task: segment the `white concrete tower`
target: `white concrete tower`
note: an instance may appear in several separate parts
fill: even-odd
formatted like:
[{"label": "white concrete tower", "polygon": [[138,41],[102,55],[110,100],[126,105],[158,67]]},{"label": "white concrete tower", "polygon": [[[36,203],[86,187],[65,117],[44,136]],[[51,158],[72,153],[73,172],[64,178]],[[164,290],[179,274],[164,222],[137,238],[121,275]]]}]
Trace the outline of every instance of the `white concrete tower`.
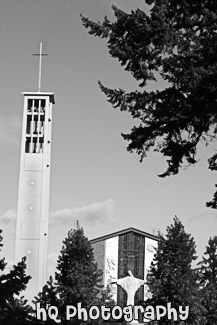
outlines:
[{"label": "white concrete tower", "polygon": [[39,87],[38,92],[24,92],[24,103],[20,163],[20,170],[18,195],[17,218],[15,248],[15,262],[20,261],[23,256],[27,256],[27,269],[26,274],[32,277],[24,294],[27,299],[32,300],[42,288],[46,281],[48,232],[49,210],[50,180],[51,156],[52,107],[54,103],[54,94],[49,92],[41,92],[40,89],[42,46],[40,50]]}]

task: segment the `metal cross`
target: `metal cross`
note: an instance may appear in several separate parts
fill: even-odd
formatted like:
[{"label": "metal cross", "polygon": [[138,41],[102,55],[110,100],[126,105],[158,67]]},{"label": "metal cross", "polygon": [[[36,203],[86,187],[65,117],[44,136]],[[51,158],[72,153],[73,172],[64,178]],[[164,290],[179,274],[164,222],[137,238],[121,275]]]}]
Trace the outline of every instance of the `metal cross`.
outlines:
[{"label": "metal cross", "polygon": [[43,54],[42,51],[42,42],[40,42],[40,53],[38,54],[33,54],[33,56],[39,56],[39,70],[38,85],[38,92],[42,91],[41,90],[41,77],[42,61],[42,56],[48,56],[48,54]]}]

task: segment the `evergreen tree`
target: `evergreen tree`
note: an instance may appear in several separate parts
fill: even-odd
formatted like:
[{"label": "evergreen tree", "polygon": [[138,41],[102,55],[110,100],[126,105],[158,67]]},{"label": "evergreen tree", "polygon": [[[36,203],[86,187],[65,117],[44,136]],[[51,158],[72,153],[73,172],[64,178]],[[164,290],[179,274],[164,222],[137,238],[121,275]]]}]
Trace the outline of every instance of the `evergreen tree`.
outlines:
[{"label": "evergreen tree", "polygon": [[[52,277],[51,275],[49,279],[47,282],[44,286],[42,290],[34,300],[34,304],[40,303],[40,308],[44,308],[47,312],[48,307],[51,306],[55,306],[60,312],[61,308],[61,302],[57,291],[57,287],[56,283]],[[41,320],[37,320],[37,316],[35,312],[35,317],[33,323],[32,321],[33,324],[42,325],[40,324],[51,325],[56,324],[56,322],[48,317],[44,322],[41,318]]]},{"label": "evergreen tree", "polygon": [[[138,9],[127,13],[113,6],[115,21],[111,22],[106,16],[102,23],[96,23],[82,16],[83,25],[88,29],[90,34],[107,39],[107,46],[110,55],[118,60],[123,68],[132,74],[138,84],[139,88],[130,92],[120,89],[110,89],[99,83],[101,90],[105,93],[113,107],[130,113],[133,118],[140,120],[140,124],[133,127],[130,134],[122,134],[129,143],[127,148],[129,152],[136,151],[141,162],[151,148],[168,158],[168,169],[159,176],[163,177],[176,174],[184,164],[191,165],[197,162],[196,155],[199,142],[203,140],[207,144],[212,140],[216,139],[217,131],[217,112],[216,108],[217,96],[217,2],[213,0],[145,0],[146,4],[150,5],[150,14]],[[149,81],[158,81],[159,74],[169,85],[163,90],[147,91],[145,87]],[[209,168],[217,171],[217,154],[215,153],[209,160]],[[217,209],[217,190],[212,201],[206,205]]]},{"label": "evergreen tree", "polygon": [[179,312],[179,306],[189,306],[189,314],[188,319],[183,322],[179,319],[176,321],[168,320],[167,315],[156,323],[159,324],[180,324],[201,325],[202,315],[201,313],[202,307],[200,303],[199,290],[196,273],[191,264],[196,258],[195,253],[196,253],[194,240],[190,235],[185,232],[184,227],[176,216],[174,219],[174,224],[167,228],[166,236],[160,235],[160,239],[147,278],[147,283],[150,289],[152,296],[146,303],[147,305],[151,304],[153,306],[162,305],[166,307],[167,303],[171,303],[171,306]]},{"label": "evergreen tree", "polygon": [[[33,309],[28,305],[26,300],[22,297],[17,297],[21,292],[26,289],[26,285],[31,277],[25,274],[26,267],[25,258],[20,262],[16,265],[14,265],[12,270],[5,274],[5,268],[7,264],[4,258],[1,258],[0,261],[0,324],[9,325],[21,325],[30,324],[32,319],[31,314]],[[3,238],[1,234],[3,230],[0,230],[0,252],[3,245],[1,242]]]},{"label": "evergreen tree", "polygon": [[201,290],[203,307],[204,305],[205,309],[204,313],[206,321],[205,324],[210,325],[217,324],[217,236],[213,237],[215,238],[210,238],[204,254],[203,260],[199,263],[200,267],[199,275],[200,273],[200,283],[202,287]]},{"label": "evergreen tree", "polygon": [[[69,230],[67,238],[63,241],[63,245],[57,262],[57,270],[55,274],[55,281],[51,278],[36,300],[36,302],[40,302],[44,308],[47,304],[57,306],[59,313],[59,319],[61,319],[61,324],[82,324],[84,321],[76,319],[76,315],[71,321],[66,320],[66,305],[72,305],[76,307],[78,303],[82,303],[80,305],[88,310],[92,305],[99,306],[104,305],[111,301],[109,290],[103,290],[100,283],[102,279],[102,274],[94,260],[93,248],[85,235],[83,229],[78,226],[77,229]],[[55,324],[54,320],[49,320],[49,323],[40,321],[34,321],[38,324]],[[97,324],[101,322],[101,319],[94,321],[89,320],[84,324]]]},{"label": "evergreen tree", "polygon": [[63,246],[59,257],[57,263],[57,267],[56,278],[58,285],[58,290],[61,298],[66,302],[75,305],[80,301],[86,307],[92,304],[96,296],[99,292],[99,289],[97,289],[97,285],[100,280],[101,273],[100,273],[94,260],[94,256],[93,249],[87,238],[85,236],[82,228],[78,227],[78,229],[70,230],[67,238],[63,242]]}]

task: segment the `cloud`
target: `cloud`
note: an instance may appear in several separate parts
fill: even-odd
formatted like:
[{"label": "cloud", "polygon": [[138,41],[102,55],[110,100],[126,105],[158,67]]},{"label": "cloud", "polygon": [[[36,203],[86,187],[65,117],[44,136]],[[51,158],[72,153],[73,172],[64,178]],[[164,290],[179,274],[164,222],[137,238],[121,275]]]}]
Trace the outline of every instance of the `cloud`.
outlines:
[{"label": "cloud", "polygon": [[76,227],[77,219],[81,227],[83,227],[85,236],[86,236],[90,239],[102,236],[109,233],[117,230],[117,221],[119,220],[117,212],[115,207],[115,203],[111,198],[102,202],[95,202],[85,206],[81,207],[67,208],[60,210],[55,211],[51,213],[50,218],[49,243],[50,248],[49,250],[50,252],[48,256],[48,267],[47,272],[48,276],[53,275],[57,264],[57,259],[60,254],[60,250],[62,241],[67,236],[67,232],[71,229]]},{"label": "cloud", "polygon": [[[16,214],[16,210],[14,209],[9,209],[11,210],[4,211],[0,211],[0,229],[2,230],[3,242],[2,240],[3,247],[1,247],[1,255],[5,257],[7,263],[14,258],[14,254],[15,234]],[[7,265],[7,269],[10,268],[11,264]]]},{"label": "cloud", "polygon": [[54,253],[58,252],[58,256],[62,246],[62,242],[67,236],[68,231],[71,229],[76,228],[77,219],[80,226],[84,229],[84,233],[87,238],[90,239],[96,238],[115,231],[117,230],[117,223],[120,218],[119,218],[116,210],[114,201],[111,199],[101,202],[95,202],[85,206],[81,207],[67,208],[51,212],[50,216],[49,239],[49,253]]},{"label": "cloud", "polygon": [[189,219],[190,222],[194,222],[200,220],[206,219],[207,218],[212,217],[216,219],[217,219],[217,211],[213,209],[209,209],[208,208],[204,209],[204,210],[194,214],[195,215],[190,216]]},{"label": "cloud", "polygon": [[97,202],[89,204],[91,205],[86,205],[82,207],[67,208],[53,212],[51,213],[50,217],[50,221],[51,225],[54,224],[63,224],[76,225],[77,219],[82,227],[83,224],[88,225],[97,225],[107,220],[111,222],[115,221],[116,214],[114,201],[110,199],[107,200],[102,202]]},{"label": "cloud", "polygon": [[16,215],[16,210],[14,209],[9,209],[11,210],[4,211],[0,211],[0,229],[4,230],[3,231],[3,232],[10,233],[15,233],[15,229]]},{"label": "cloud", "polygon": [[20,133],[20,119],[14,116],[7,117],[2,114],[0,114],[0,143],[4,143],[12,145],[18,145],[20,142],[20,136],[18,136]]}]

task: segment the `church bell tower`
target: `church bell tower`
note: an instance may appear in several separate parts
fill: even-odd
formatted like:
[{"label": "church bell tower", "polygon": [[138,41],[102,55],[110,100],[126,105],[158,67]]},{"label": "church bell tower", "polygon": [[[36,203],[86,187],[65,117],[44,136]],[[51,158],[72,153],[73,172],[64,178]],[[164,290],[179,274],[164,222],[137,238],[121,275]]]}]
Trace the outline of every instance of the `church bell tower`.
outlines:
[{"label": "church bell tower", "polygon": [[31,301],[41,290],[46,281],[47,261],[48,228],[49,214],[50,179],[51,157],[52,114],[52,109],[54,102],[54,94],[51,92],[41,92],[41,70],[42,48],[42,43],[40,44],[39,77],[39,83],[38,92],[23,92],[24,100],[20,164],[19,186],[18,193],[17,218],[15,248],[15,262],[20,261],[22,257],[26,256],[27,269],[26,274],[32,277],[28,284],[24,296]]}]

